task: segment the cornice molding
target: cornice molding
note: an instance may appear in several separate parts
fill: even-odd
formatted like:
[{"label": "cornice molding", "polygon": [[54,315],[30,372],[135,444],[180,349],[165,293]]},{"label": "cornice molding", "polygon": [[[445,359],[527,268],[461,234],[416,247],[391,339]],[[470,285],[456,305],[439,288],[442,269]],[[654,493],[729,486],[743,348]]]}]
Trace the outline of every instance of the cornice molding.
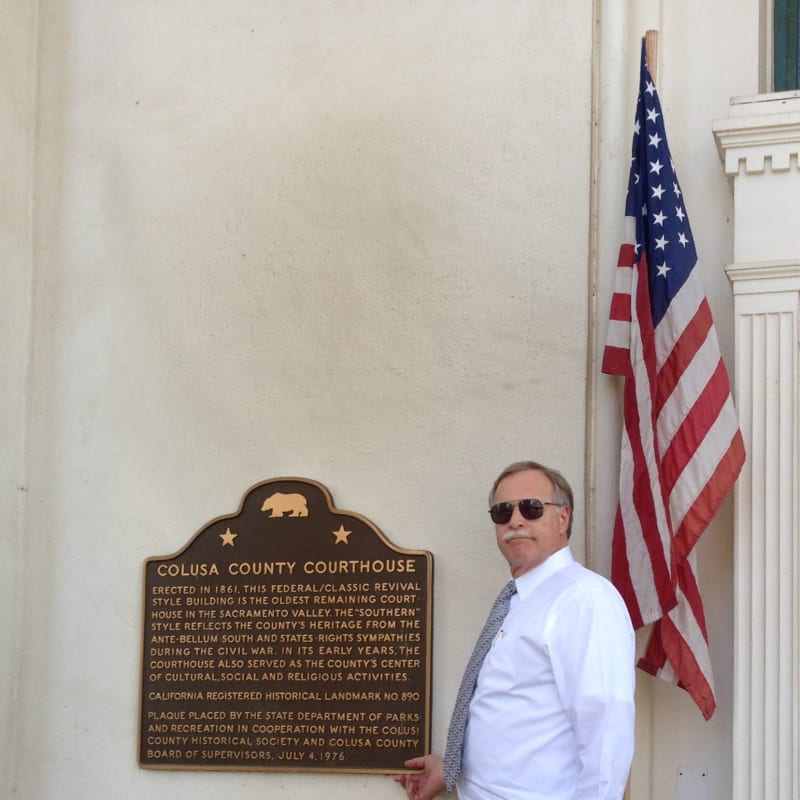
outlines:
[{"label": "cornice molding", "polygon": [[800,261],[788,260],[784,261],[752,262],[751,263],[731,264],[725,268],[726,273],[733,279],[739,280],[790,279],[795,278],[800,279]]},{"label": "cornice molding", "polygon": [[743,161],[746,174],[767,172],[766,160],[770,159],[770,172],[797,170],[800,159],[800,93],[792,92],[785,95],[767,95],[762,98],[735,99],[731,103],[731,116],[727,119],[714,121],[712,127],[718,150],[728,175],[739,175]]},{"label": "cornice molding", "polygon": [[725,267],[725,271],[730,281],[735,295],[751,295],[783,293],[790,293],[794,295],[800,293],[800,261],[788,260],[782,261],[735,263]]}]

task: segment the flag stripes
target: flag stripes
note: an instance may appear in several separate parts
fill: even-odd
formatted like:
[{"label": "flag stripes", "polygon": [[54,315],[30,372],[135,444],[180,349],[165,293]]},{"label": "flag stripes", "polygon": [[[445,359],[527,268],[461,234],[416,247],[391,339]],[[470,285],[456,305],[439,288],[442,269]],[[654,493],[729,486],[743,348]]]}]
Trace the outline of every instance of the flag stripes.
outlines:
[{"label": "flag stripes", "polygon": [[626,203],[625,240],[621,244],[602,371],[623,376],[623,429],[620,453],[619,499],[612,546],[612,579],[626,602],[635,627],[651,626],[639,667],[686,689],[707,719],[714,713],[715,703],[705,617],[697,579],[694,547],[733,485],[744,461],[744,446],[730,392],[730,381],[721,355],[709,305],[693,268],[696,262],[694,242],[668,146],[658,94],[647,69],[643,44],[631,166]]}]

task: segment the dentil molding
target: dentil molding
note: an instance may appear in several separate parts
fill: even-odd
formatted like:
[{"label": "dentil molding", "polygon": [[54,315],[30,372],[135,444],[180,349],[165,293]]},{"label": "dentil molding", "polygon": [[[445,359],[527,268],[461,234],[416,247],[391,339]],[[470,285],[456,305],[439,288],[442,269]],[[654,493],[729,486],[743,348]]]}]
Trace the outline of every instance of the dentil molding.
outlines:
[{"label": "dentil molding", "polygon": [[800,92],[795,91],[732,99],[729,118],[715,121],[712,127],[719,152],[728,175],[738,175],[744,162],[744,173],[761,173],[767,171],[767,161],[772,172],[797,170],[800,159]]}]

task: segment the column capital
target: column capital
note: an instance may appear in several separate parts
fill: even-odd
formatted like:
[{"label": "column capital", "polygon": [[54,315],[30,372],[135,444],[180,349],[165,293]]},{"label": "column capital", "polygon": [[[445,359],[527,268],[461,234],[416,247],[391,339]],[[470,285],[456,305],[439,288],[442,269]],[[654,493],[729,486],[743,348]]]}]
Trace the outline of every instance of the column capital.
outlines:
[{"label": "column capital", "polygon": [[767,170],[767,158],[772,172],[797,169],[800,161],[800,92],[795,91],[731,99],[729,119],[715,120],[712,127],[718,150],[728,175],[740,175],[742,163],[746,174],[762,173]]},{"label": "column capital", "polygon": [[754,294],[780,292],[800,292],[800,260],[782,260],[744,263],[736,263],[726,266],[725,271],[732,285],[734,294]]}]

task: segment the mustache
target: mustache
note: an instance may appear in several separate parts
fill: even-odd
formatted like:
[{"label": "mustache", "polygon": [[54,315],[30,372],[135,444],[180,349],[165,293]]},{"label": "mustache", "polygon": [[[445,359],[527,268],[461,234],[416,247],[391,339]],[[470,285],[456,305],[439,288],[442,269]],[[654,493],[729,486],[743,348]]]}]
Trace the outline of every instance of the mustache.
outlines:
[{"label": "mustache", "polygon": [[533,539],[533,537],[529,534],[523,530],[508,530],[503,536],[503,542],[506,543],[518,538]]}]

